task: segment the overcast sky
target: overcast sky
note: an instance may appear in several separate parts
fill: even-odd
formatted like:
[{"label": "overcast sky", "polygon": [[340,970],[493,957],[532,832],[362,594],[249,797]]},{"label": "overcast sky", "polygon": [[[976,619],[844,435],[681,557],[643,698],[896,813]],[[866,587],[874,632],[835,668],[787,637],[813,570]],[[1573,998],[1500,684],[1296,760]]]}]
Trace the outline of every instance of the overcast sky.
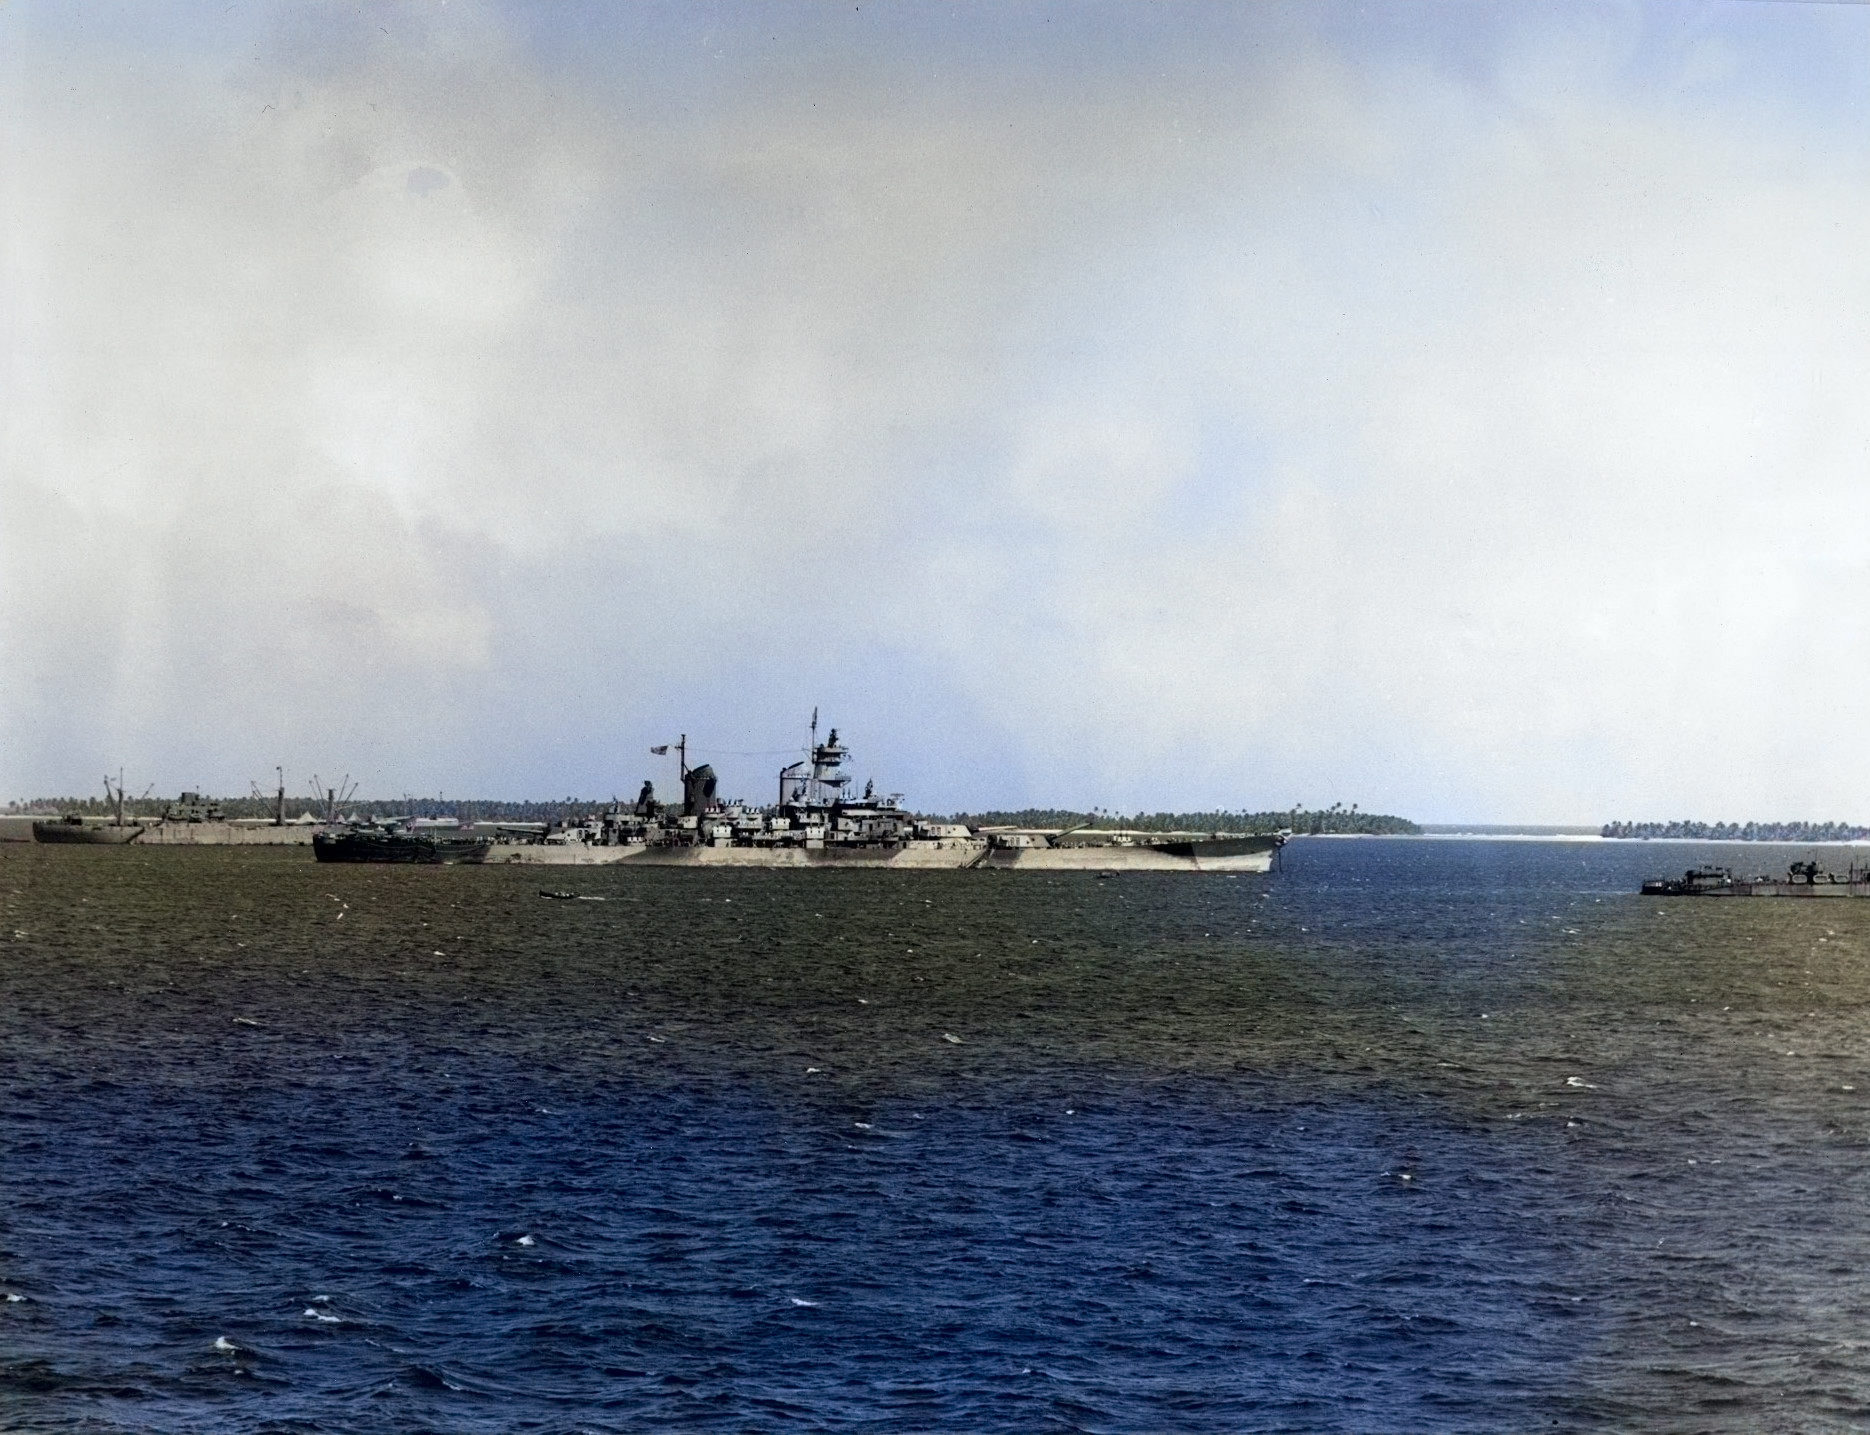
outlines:
[{"label": "overcast sky", "polygon": [[353,775],[368,793],[606,797],[673,774],[645,750],[686,730],[734,793],[760,797],[817,705],[858,752],[858,770],[926,811],[1030,804],[1127,809],[1351,803],[1432,821],[1870,816],[1870,7],[1828,4],[1040,5],[99,5],[14,2],[0,20],[0,797],[85,791],[122,766],[133,793]]}]

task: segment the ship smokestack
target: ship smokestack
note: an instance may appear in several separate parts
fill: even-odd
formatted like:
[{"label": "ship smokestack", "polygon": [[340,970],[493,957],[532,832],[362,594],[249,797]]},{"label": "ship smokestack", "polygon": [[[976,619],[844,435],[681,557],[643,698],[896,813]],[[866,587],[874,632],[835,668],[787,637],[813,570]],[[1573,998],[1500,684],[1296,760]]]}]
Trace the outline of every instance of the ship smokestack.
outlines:
[{"label": "ship smokestack", "polygon": [[714,804],[718,782],[716,774],[709,763],[685,771],[684,777],[684,816],[697,816],[711,808]]}]

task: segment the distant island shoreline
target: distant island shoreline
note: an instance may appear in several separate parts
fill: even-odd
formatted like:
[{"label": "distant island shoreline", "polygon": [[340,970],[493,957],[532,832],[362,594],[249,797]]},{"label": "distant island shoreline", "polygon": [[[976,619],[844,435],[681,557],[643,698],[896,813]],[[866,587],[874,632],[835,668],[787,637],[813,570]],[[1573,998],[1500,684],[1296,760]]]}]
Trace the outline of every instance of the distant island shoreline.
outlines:
[{"label": "distant island shoreline", "polygon": [[[971,826],[1157,832],[1290,832],[1296,835],[1419,835],[1423,829],[1407,818],[1335,804],[1323,809],[1227,810],[1122,813],[1095,808],[1089,811],[1032,808],[954,813],[938,819]],[[343,818],[378,819],[394,816],[466,822],[575,822],[601,811],[615,800],[574,798],[516,801],[405,796],[399,799],[336,799]],[[104,819],[115,812],[114,804],[95,797],[33,798],[5,804],[4,815],[18,817],[76,814]],[[273,819],[278,808],[277,796],[213,799],[213,806],[229,820],[240,821]],[[162,799],[125,799],[125,818],[149,819],[161,816],[170,803]],[[287,802],[287,823],[322,823],[337,814],[308,810],[303,798]]]},{"label": "distant island shoreline", "polygon": [[[1320,808],[1130,812],[1052,808],[986,809],[934,815],[934,819],[981,828],[1154,832],[1287,832],[1295,836],[1380,836],[1520,840],[1703,841],[1722,843],[1853,843],[1870,841],[1870,826],[1839,821],[1651,822],[1616,821],[1601,825],[1487,822],[1418,822],[1397,815],[1362,811],[1356,804]],[[400,798],[342,798],[318,812],[302,798],[284,804],[285,823],[294,827],[343,821],[400,817],[471,824],[530,823],[574,823],[601,812],[615,799],[566,798],[542,800],[451,799],[405,795]],[[69,814],[100,820],[113,816],[115,805],[96,796],[15,800],[0,806],[0,817],[17,821]],[[281,809],[278,795],[203,799],[192,793],[184,796],[212,806],[217,817],[233,826],[275,821]],[[125,798],[125,819],[147,822],[162,817],[175,806],[166,798]]]},{"label": "distant island shoreline", "polygon": [[1848,843],[1870,839],[1870,827],[1840,822],[1819,823],[1800,821],[1779,822],[1709,823],[1685,820],[1669,822],[1615,822],[1604,825],[1599,834],[1607,840],[1700,840],[1722,842]]}]

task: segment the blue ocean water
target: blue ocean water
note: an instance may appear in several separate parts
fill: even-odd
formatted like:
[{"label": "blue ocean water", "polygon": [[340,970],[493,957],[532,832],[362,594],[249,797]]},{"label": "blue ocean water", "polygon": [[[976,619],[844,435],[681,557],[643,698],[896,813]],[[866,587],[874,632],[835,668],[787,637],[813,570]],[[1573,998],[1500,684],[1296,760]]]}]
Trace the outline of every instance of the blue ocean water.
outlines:
[{"label": "blue ocean water", "polygon": [[[553,880],[601,902],[541,902],[536,873],[328,868],[264,850],[0,849],[5,1009],[0,1122],[0,1428],[177,1431],[796,1429],[1168,1430],[1859,1429],[1870,1425],[1870,1195],[1865,1186],[1870,903],[1642,901],[1636,881],[1710,855],[1703,847],[1400,840],[1301,840],[1270,877],[579,872]],[[1735,866],[1782,865],[1805,849],[1743,849]]]}]

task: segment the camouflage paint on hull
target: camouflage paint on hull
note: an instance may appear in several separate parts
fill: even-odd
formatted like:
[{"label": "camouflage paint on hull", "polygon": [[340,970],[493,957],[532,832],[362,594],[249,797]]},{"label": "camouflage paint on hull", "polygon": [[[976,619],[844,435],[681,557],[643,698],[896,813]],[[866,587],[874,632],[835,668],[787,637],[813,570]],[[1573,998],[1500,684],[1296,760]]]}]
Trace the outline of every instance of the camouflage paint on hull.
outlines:
[{"label": "camouflage paint on hull", "polygon": [[637,866],[772,869],[860,868],[902,870],[946,870],[1147,871],[1261,873],[1268,871],[1281,840],[1270,836],[1184,840],[1150,844],[1000,846],[979,837],[912,841],[892,844],[741,846],[726,844],[667,845],[663,844],[496,843],[487,849],[485,862],[559,866]]}]

